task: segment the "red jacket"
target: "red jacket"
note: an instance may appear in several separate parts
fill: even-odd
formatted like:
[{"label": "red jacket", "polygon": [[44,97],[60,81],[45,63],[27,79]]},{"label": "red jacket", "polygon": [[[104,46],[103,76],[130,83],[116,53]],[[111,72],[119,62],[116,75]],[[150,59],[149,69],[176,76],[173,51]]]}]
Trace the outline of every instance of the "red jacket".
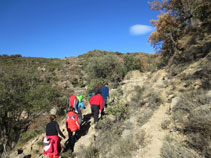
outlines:
[{"label": "red jacket", "polygon": [[59,155],[59,154],[61,151],[61,146],[60,141],[61,141],[59,137],[56,135],[52,136],[46,136],[46,139],[49,140],[49,141],[47,146],[44,146],[44,152],[42,152],[46,155]]},{"label": "red jacket", "polygon": [[71,111],[72,112],[68,112],[68,114],[67,114],[65,119],[66,125],[67,130],[71,132],[74,132],[78,129],[80,129],[80,124],[79,123],[77,114],[75,112]]},{"label": "red jacket", "polygon": [[75,95],[71,95],[73,96],[70,96],[69,102],[69,106],[72,107],[74,107],[76,110],[76,106],[78,102],[78,100]]},{"label": "red jacket", "polygon": [[99,105],[100,106],[100,110],[102,113],[103,105],[103,97],[99,94],[92,96],[90,100],[89,101],[90,105]]}]

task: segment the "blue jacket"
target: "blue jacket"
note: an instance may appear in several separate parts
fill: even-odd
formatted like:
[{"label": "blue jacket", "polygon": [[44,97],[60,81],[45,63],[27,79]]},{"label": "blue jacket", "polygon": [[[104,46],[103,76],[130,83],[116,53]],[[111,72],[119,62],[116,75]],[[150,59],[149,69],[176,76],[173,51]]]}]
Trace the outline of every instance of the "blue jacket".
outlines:
[{"label": "blue jacket", "polygon": [[83,103],[83,101],[79,103],[78,104],[78,108],[81,109],[81,108],[85,109],[85,107]]},{"label": "blue jacket", "polygon": [[109,98],[109,88],[105,86],[101,88],[101,96],[104,98],[102,99],[107,99],[108,96]]}]

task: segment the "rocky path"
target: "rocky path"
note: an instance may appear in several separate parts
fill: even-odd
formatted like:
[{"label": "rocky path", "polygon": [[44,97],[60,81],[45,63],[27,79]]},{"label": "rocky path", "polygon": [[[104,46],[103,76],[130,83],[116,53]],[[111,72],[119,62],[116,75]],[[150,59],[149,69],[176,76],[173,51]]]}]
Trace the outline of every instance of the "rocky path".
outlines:
[{"label": "rocky path", "polygon": [[[164,138],[168,133],[168,131],[161,129],[161,125],[163,121],[169,118],[169,116],[167,113],[169,109],[169,104],[167,101],[168,95],[168,88],[165,88],[165,86],[164,82],[167,74],[164,70],[160,70],[155,73],[151,76],[148,72],[148,74],[140,74],[142,75],[135,74],[131,74],[131,78],[128,80],[126,80],[122,83],[124,84],[123,89],[125,91],[130,91],[130,89],[134,89],[131,87],[137,86],[137,85],[141,87],[145,86],[146,88],[147,83],[152,87],[148,87],[149,91],[152,93],[159,91],[159,95],[162,99],[164,103],[160,105],[158,109],[154,112],[152,116],[148,121],[147,123],[140,127],[136,127],[136,130],[140,131],[145,131],[146,135],[146,144],[144,147],[140,147],[138,151],[132,156],[135,158],[160,158],[160,151],[162,147]],[[132,94],[128,95],[126,100],[130,102],[131,98]],[[133,73],[139,73],[134,71]]]},{"label": "rocky path", "polygon": [[75,144],[74,148],[74,152],[79,152],[82,146],[84,147],[88,147],[91,143],[92,142],[94,141],[94,138],[96,134],[95,129],[93,127],[93,119],[91,117],[91,113],[90,106],[89,106],[84,110],[83,114],[84,116],[81,128],[81,132],[80,134],[81,136]]},{"label": "rocky path", "polygon": [[144,130],[146,134],[146,137],[149,139],[147,144],[145,148],[144,149],[142,148],[138,151],[137,158],[139,157],[140,158],[140,155],[144,155],[141,157],[148,158],[159,158],[160,156],[160,150],[163,144],[163,141],[165,137],[168,133],[168,131],[163,130],[161,127],[161,123],[168,118],[168,114],[167,116],[166,112],[168,110],[167,106],[163,105],[161,105],[158,110],[154,112],[153,116],[151,118],[146,124],[142,126],[141,130]]}]

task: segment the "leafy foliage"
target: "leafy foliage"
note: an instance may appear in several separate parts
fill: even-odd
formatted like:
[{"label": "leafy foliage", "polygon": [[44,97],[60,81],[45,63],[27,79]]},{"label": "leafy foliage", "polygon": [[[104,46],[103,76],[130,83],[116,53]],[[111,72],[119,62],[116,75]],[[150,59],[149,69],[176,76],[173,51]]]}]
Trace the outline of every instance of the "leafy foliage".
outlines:
[{"label": "leafy foliage", "polygon": [[[52,85],[44,80],[40,78],[38,71],[36,71],[36,65],[27,65],[27,62],[34,61],[32,60],[23,59],[19,56],[13,56],[9,57],[5,56],[0,56],[0,61],[4,60],[1,66],[0,73],[0,108],[0,135],[3,141],[0,144],[0,145],[4,144],[8,147],[14,146],[19,137],[20,133],[26,130],[29,124],[30,124],[30,120],[37,116],[41,112],[47,111],[53,106],[62,106],[63,102],[60,98],[62,96],[61,92],[58,87],[52,87]],[[25,112],[25,115],[22,113]],[[23,63],[20,61],[24,61]]]},{"label": "leafy foliage", "polygon": [[[151,8],[157,10],[161,10],[161,14],[159,15],[158,20],[152,20],[151,22],[157,30],[150,35],[149,40],[156,50],[159,52],[165,57],[169,58],[177,53],[177,54],[181,54],[189,47],[181,45],[181,40],[186,39],[188,34],[193,38],[193,42],[195,35],[202,37],[209,32],[211,19],[211,1],[207,0],[163,0],[161,1],[157,0],[152,1],[154,2],[150,2]],[[204,55],[208,53],[208,50],[202,50],[201,54]],[[192,53],[189,49],[188,54]],[[202,41],[199,37],[200,43]],[[185,57],[188,58],[188,56]]]},{"label": "leafy foliage", "polygon": [[118,58],[114,55],[104,55],[106,56],[97,57],[93,57],[90,63],[87,67],[87,71],[90,79],[100,78],[103,79],[110,79],[112,81],[116,81],[121,80],[124,74],[123,69],[123,67]]},{"label": "leafy foliage", "polygon": [[[147,70],[147,68],[142,68],[144,67],[142,63],[142,61],[148,63],[147,59],[151,58],[151,56],[143,55],[142,53],[142,56],[146,56],[146,58],[140,58],[139,54],[138,53],[128,54],[130,53],[125,54],[109,52],[94,50],[96,51],[90,52],[86,54],[78,57],[83,61],[83,67],[88,75],[86,79],[87,79],[89,87],[89,89],[92,89],[97,83],[101,83],[108,82],[112,84],[109,84],[114,86],[112,87],[117,87],[118,83],[123,79],[127,72],[131,71],[132,70],[136,70],[143,71],[142,70]],[[86,61],[81,59],[85,59],[83,58],[86,57]]]}]

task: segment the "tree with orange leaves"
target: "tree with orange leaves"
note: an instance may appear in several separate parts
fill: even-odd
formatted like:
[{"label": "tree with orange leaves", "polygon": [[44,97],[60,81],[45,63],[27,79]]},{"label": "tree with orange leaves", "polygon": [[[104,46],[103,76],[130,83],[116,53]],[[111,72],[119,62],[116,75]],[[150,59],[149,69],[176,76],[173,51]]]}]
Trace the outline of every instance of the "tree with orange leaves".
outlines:
[{"label": "tree with orange leaves", "polygon": [[156,31],[152,33],[149,37],[149,40],[157,52],[158,52],[165,57],[169,58],[175,54],[175,52],[182,52],[183,50],[184,49],[179,46],[178,41],[182,38],[192,29],[189,28],[196,28],[200,23],[201,29],[203,29],[210,28],[211,18],[211,1],[209,0],[164,0],[158,1],[160,0],[154,0],[153,2],[149,2],[150,5],[153,10],[160,10],[161,12],[159,16],[158,15],[158,20],[153,20],[151,21],[152,25],[154,25],[156,29]]}]

